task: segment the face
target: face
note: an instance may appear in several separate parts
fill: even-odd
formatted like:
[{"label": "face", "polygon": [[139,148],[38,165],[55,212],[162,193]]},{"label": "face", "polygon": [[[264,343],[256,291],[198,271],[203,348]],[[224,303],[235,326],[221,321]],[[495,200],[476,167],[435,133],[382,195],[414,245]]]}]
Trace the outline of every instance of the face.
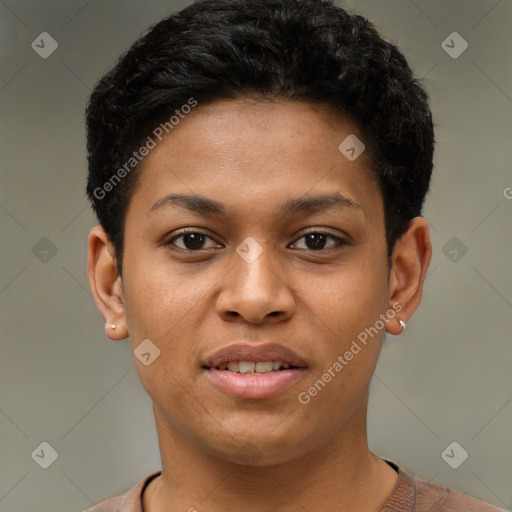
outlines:
[{"label": "face", "polygon": [[126,216],[122,287],[123,317],[134,350],[147,338],[161,351],[158,357],[147,366],[134,358],[141,381],[152,402],[160,428],[226,460],[237,460],[255,452],[258,464],[277,463],[317,450],[336,439],[364,428],[367,391],[377,360],[384,329],[398,322],[393,304],[393,289],[387,257],[383,203],[366,151],[351,162],[337,148],[349,134],[365,139],[351,122],[317,105],[287,102],[264,103],[238,99],[198,106],[144,158]]}]

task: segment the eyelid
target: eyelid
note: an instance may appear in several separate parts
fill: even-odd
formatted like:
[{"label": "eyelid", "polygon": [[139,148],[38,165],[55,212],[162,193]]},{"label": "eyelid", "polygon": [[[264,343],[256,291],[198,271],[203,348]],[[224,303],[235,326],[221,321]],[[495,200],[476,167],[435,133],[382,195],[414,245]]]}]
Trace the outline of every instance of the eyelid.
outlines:
[{"label": "eyelid", "polygon": [[316,227],[310,227],[312,228],[307,228],[299,233],[303,236],[312,233],[317,233],[324,234],[339,238],[343,237],[347,237],[347,235],[340,233],[335,233],[328,230],[328,228]]},{"label": "eyelid", "polygon": [[211,236],[202,228],[186,227],[177,230],[172,233],[172,237],[168,239],[170,240],[183,234],[194,233],[201,234],[207,236]]}]

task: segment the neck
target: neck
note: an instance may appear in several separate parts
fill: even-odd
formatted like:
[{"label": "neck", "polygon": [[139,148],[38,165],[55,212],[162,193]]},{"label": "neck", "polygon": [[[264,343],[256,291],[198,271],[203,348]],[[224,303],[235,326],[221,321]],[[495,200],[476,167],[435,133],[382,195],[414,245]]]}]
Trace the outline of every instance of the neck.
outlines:
[{"label": "neck", "polygon": [[166,510],[179,510],[190,511],[206,509],[210,512],[224,512],[238,509],[259,512],[274,510],[289,512],[300,510],[345,511],[376,512],[380,510],[396,485],[397,473],[381,459],[368,450],[366,432],[366,399],[360,411],[356,411],[350,422],[350,428],[343,430],[327,442],[306,453],[275,464],[254,466],[237,464],[210,454],[198,448],[197,443],[170,428],[155,408],[155,417],[162,460],[162,475],[151,482],[144,493],[143,506],[145,512],[162,512]]}]

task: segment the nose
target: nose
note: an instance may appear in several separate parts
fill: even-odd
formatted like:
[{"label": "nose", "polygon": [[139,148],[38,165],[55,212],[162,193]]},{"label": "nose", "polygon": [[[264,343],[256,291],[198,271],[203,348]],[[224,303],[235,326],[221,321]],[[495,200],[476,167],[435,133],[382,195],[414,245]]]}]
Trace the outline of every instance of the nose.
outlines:
[{"label": "nose", "polygon": [[292,292],[286,283],[282,262],[278,262],[276,257],[272,257],[271,250],[266,248],[256,260],[250,263],[246,261],[237,254],[233,255],[234,261],[230,271],[225,275],[216,304],[217,313],[225,321],[243,321],[248,323],[257,324],[270,321],[277,322],[287,320],[295,314],[296,302]]}]

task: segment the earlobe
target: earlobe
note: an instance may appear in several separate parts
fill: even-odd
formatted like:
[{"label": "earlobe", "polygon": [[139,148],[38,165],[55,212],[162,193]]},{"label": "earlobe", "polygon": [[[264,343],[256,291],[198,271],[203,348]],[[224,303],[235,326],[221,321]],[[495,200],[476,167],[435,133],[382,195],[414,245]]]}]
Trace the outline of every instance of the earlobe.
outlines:
[{"label": "earlobe", "polygon": [[393,335],[399,335],[405,330],[405,326],[416,310],[421,301],[425,277],[431,260],[432,249],[427,221],[422,217],[412,219],[407,230],[395,245],[392,256],[392,265],[389,282],[389,298],[390,304],[401,304],[394,321],[387,323],[386,331]]},{"label": "earlobe", "polygon": [[113,340],[121,340],[128,336],[126,317],[121,279],[118,273],[114,248],[103,228],[98,225],[91,229],[88,239],[88,255],[87,270],[89,282],[96,304],[105,321],[105,335]]}]

